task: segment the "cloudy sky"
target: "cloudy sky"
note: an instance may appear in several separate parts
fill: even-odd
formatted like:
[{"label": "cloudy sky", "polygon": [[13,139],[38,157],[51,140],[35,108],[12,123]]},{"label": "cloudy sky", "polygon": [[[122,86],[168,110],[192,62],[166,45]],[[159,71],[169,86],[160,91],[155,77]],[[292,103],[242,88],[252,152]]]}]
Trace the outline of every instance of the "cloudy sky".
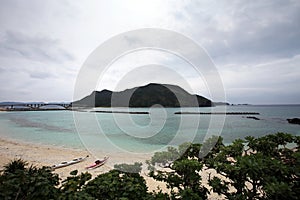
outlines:
[{"label": "cloudy sky", "polygon": [[[204,48],[218,70],[224,86],[227,102],[234,103],[273,104],[300,103],[300,1],[296,0],[234,1],[191,1],[187,0],[181,1],[154,0],[148,1],[137,0],[133,1],[105,1],[97,0],[93,1],[67,0],[0,0],[0,101],[72,101],[77,75],[88,57],[97,47],[114,36],[129,31],[144,28],[157,28],[175,31],[192,39]],[[209,87],[205,83],[205,78],[192,76],[193,72],[190,66],[174,55],[164,52],[147,50],[134,52],[119,59],[109,67],[95,89],[111,89],[132,87],[149,82],[156,82],[178,84],[178,80],[186,80],[193,92],[209,97]]]}]

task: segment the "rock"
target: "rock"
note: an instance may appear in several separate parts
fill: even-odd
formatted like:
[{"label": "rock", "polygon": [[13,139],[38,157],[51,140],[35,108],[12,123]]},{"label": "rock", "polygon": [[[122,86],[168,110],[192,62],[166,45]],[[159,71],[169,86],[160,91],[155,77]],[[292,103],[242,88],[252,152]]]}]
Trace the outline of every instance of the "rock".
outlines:
[{"label": "rock", "polygon": [[300,119],[298,118],[294,118],[290,119],[287,119],[287,121],[291,124],[296,124],[300,125]]},{"label": "rock", "polygon": [[259,118],[252,116],[247,116],[246,118],[250,119],[259,120],[261,120]]}]

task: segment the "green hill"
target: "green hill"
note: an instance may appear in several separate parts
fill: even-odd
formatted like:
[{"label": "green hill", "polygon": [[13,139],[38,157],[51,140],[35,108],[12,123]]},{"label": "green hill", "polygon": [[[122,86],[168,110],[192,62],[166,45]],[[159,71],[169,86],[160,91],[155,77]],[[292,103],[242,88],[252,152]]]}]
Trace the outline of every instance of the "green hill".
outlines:
[{"label": "green hill", "polygon": [[107,90],[98,91],[94,91],[89,95],[78,101],[73,102],[73,107],[137,107],[150,107],[156,104],[158,104],[164,107],[210,107],[213,105],[212,101],[204,97],[198,95],[194,95],[190,94],[179,86],[162,84],[151,83],[145,86],[137,87],[118,92],[114,92]]}]

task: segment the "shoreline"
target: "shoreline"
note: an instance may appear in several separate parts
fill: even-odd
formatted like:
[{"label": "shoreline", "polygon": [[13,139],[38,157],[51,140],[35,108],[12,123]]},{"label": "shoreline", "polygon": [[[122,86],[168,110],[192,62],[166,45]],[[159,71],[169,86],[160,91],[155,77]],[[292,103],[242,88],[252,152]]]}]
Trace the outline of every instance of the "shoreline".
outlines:
[{"label": "shoreline", "polygon": [[[138,156],[134,158],[130,157],[124,157],[124,155],[117,155],[117,153],[108,156],[110,157],[106,164],[98,168],[91,170],[84,169],[85,167],[93,163],[97,158],[88,151],[80,149],[74,149],[56,146],[40,144],[35,144],[16,140],[1,136],[0,137],[0,170],[3,170],[3,166],[16,159],[21,159],[27,162],[29,167],[31,165],[39,167],[46,166],[51,166],[55,164],[58,164],[64,161],[69,161],[75,158],[84,157],[88,155],[90,156],[82,162],[72,165],[54,170],[53,173],[57,173],[62,181],[69,176],[71,171],[78,170],[78,174],[86,172],[91,173],[93,178],[100,174],[105,173],[113,169],[114,164],[121,164],[123,163],[132,164],[135,162],[143,162],[143,169],[141,175],[145,178],[149,191],[157,190],[158,186],[165,191],[167,190],[165,183],[156,181],[153,179],[145,175],[146,173],[145,169],[146,169],[145,161],[151,157],[147,158],[142,155]],[[98,159],[102,159],[101,157]]]},{"label": "shoreline", "polygon": [[[74,170],[78,170],[78,174],[86,172],[89,172],[94,179],[98,175],[108,172],[112,169],[114,164],[119,164],[123,163],[132,164],[135,162],[143,162],[143,168],[141,174],[144,178],[146,182],[149,191],[159,191],[158,187],[165,192],[169,192],[164,182],[157,181],[150,177],[146,175],[147,172],[145,162],[148,158],[141,155],[134,158],[130,157],[124,157],[124,155],[117,155],[118,153],[113,154],[108,156],[110,157],[106,164],[98,168],[91,170],[84,169],[85,167],[93,163],[96,159],[88,150],[74,149],[42,144],[37,144],[20,141],[15,140],[0,136],[0,170],[2,170],[3,166],[16,159],[22,159],[28,163],[28,166],[33,165],[38,167],[47,166],[51,166],[60,163],[64,161],[68,161],[81,157],[89,156],[85,161],[72,165],[54,170],[53,172],[59,175],[60,180],[63,180],[70,176],[70,172]],[[209,174],[215,174],[215,172],[211,170],[204,170],[202,173],[203,184],[207,185],[207,182]],[[215,194],[211,194],[208,199],[222,199],[219,195]]]},{"label": "shoreline", "polygon": [[[155,180],[147,175],[147,167],[145,163],[146,160],[152,158],[141,155],[134,158],[124,156],[125,154],[112,153],[106,164],[98,168],[91,170],[84,169],[85,167],[93,163],[96,159],[88,150],[77,149],[41,144],[37,144],[15,140],[6,137],[0,136],[0,170],[2,170],[3,166],[16,159],[21,159],[27,162],[29,167],[31,165],[39,167],[46,166],[51,166],[55,164],[58,164],[64,161],[68,161],[89,155],[84,161],[76,164],[54,170],[53,172],[59,175],[60,180],[63,180],[70,176],[70,172],[74,170],[78,170],[78,174],[86,172],[90,173],[93,179],[94,178],[99,175],[107,172],[113,169],[114,164],[120,164],[124,163],[131,164],[135,162],[142,162],[143,164],[141,175],[145,180],[149,191],[159,191],[159,189],[165,192],[171,192],[166,186],[166,183]],[[216,171],[209,169],[201,171],[202,177],[202,183],[208,187],[208,178],[210,174],[215,175]],[[215,193],[208,195],[208,199],[212,200],[223,199],[223,198]]]},{"label": "shoreline", "polygon": [[[134,158],[131,156],[124,156],[126,153],[117,152],[103,153],[99,151],[90,151],[84,148],[74,148],[47,144],[37,143],[33,143],[16,139],[12,139],[5,136],[0,136],[0,169],[2,169],[4,164],[8,163],[4,161],[8,161],[20,158],[32,164],[39,166],[51,166],[60,163],[64,161],[69,161],[75,158],[90,156],[84,162],[66,167],[65,169],[69,168],[76,165],[79,171],[88,171],[83,168],[92,163],[97,159],[101,159],[101,157],[96,155],[103,155],[102,157],[109,156],[110,158],[106,167],[112,169],[114,164],[130,163],[139,162],[145,163],[146,160],[151,158],[149,154],[137,154]],[[85,164],[83,167],[79,164]],[[83,170],[79,170],[82,168]]]}]

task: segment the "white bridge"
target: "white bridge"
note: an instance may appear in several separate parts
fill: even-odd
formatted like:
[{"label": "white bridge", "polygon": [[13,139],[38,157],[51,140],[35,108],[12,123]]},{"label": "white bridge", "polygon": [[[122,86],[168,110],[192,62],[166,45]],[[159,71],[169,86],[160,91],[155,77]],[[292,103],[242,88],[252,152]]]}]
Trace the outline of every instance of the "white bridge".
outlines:
[{"label": "white bridge", "polygon": [[3,107],[7,109],[8,110],[36,110],[47,109],[44,107],[49,106],[47,107],[52,106],[63,107],[64,109],[68,109],[72,107],[72,104],[70,103],[18,103],[14,104],[0,104],[0,107]]}]

